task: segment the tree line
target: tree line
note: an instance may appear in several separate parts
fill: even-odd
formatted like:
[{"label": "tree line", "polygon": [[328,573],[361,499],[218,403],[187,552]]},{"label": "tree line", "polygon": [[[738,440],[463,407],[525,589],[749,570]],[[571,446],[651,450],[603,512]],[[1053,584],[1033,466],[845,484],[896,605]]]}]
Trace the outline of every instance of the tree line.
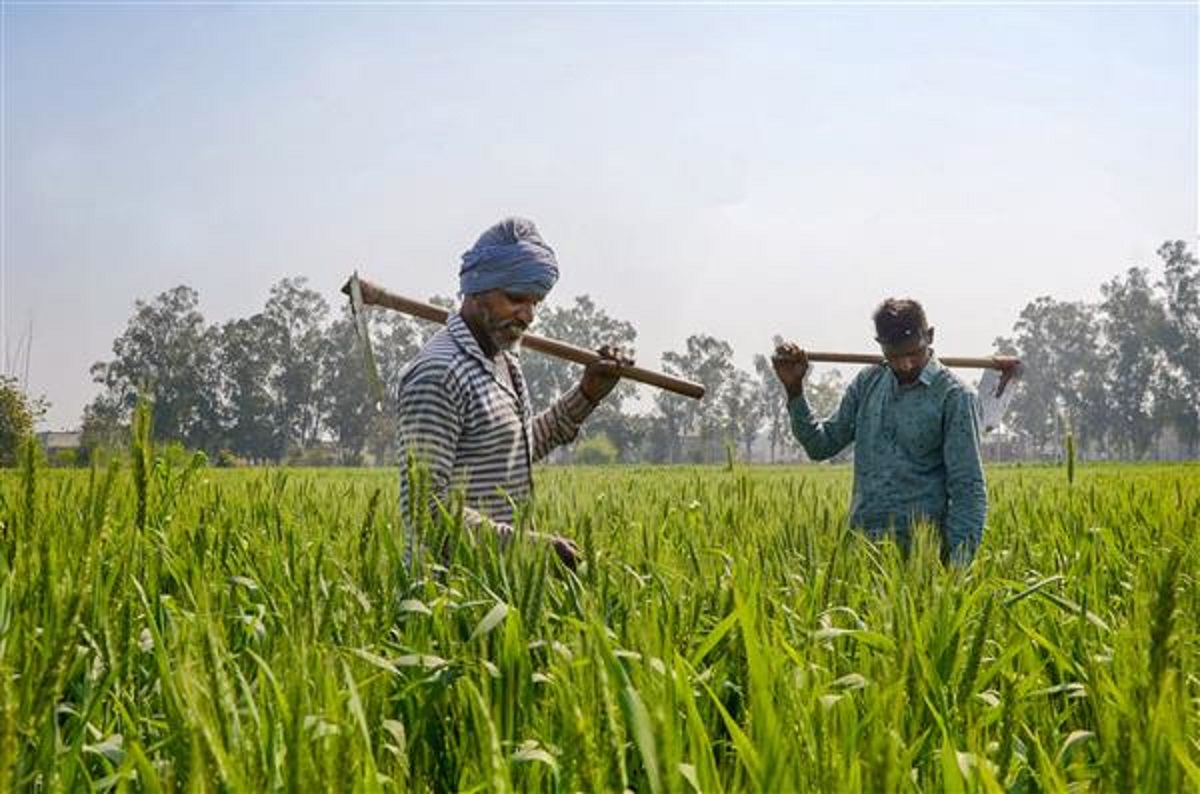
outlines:
[{"label": "tree line", "polygon": [[1138,460],[1155,457],[1196,457],[1200,449],[1200,266],[1184,241],[1167,241],[1158,248],[1156,268],[1133,266],[1100,286],[1100,301],[1060,301],[1048,296],[1037,297],[1022,310],[1010,336],[996,339],[997,352],[1019,354],[1026,365],[1026,376],[1019,385],[1006,416],[1008,455],[1023,458],[1044,458],[1059,455],[1067,432],[1074,436],[1077,448],[1088,457]]},{"label": "tree line", "polygon": [[[139,302],[123,333],[113,343],[113,359],[95,363],[90,372],[102,390],[83,412],[84,448],[122,443],[138,395],[152,395],[154,435],[230,462],[389,464],[396,462],[394,409],[374,405],[349,306],[334,308],[302,278],[286,278],[272,286],[261,312],[213,325],[200,313],[198,292],[184,285]],[[1027,372],[1016,388],[1003,430],[986,444],[994,457],[1054,458],[1069,430],[1085,455],[1139,459],[1173,452],[1195,457],[1200,447],[1200,276],[1196,258],[1180,240],[1159,247],[1159,272],[1135,266],[1102,285],[1100,302],[1064,302],[1042,295],[1024,307],[1010,335],[996,339],[995,352],[1021,356]],[[752,372],[737,367],[729,342],[698,332],[661,358],[664,371],[704,384],[708,395],[701,401],[656,392],[649,411],[636,409],[632,384],[622,383],[596,411],[572,450],[561,452],[558,459],[597,462],[714,462],[733,457],[762,461],[795,460],[801,453],[790,437],[783,395],[765,354],[754,356]],[[636,329],[584,296],[539,310],[537,332],[590,349],[608,343],[636,346]],[[367,323],[387,400],[393,402],[403,367],[437,327],[394,313],[368,308]],[[577,366],[533,353],[521,359],[536,410],[578,382]],[[841,372],[828,369],[815,374],[807,392],[818,413],[832,412],[845,386]],[[434,297],[431,301],[452,308],[452,300]]]},{"label": "tree line", "polygon": [[[84,449],[121,444],[138,397],[151,397],[154,437],[228,460],[256,463],[391,463],[397,460],[394,407],[375,405],[349,305],[334,308],[302,278],[286,278],[272,286],[261,312],[215,325],[204,321],[196,290],[182,285],[137,303],[123,333],[113,341],[113,359],[94,363],[90,373],[102,390],[83,412]],[[703,402],[659,392],[649,412],[634,410],[634,384],[623,383],[597,408],[573,450],[558,455],[560,460],[647,462],[710,462],[735,454],[750,459],[761,437],[766,460],[795,459],[798,450],[785,443],[787,429],[781,392],[765,355],[757,356],[753,375],[736,367],[730,344],[703,333],[688,337],[682,349],[663,355],[664,370],[705,385],[708,395]],[[631,323],[614,318],[585,294],[564,305],[547,304],[538,312],[538,333],[593,349],[607,343],[634,347],[638,337]],[[438,327],[396,313],[367,307],[366,324],[388,404],[394,401],[403,368]],[[536,411],[576,384],[581,372],[574,364],[535,354],[522,354],[522,364]],[[835,371],[814,382],[812,398],[823,410],[835,407],[842,385]],[[430,302],[452,309],[452,300],[435,296]]]}]

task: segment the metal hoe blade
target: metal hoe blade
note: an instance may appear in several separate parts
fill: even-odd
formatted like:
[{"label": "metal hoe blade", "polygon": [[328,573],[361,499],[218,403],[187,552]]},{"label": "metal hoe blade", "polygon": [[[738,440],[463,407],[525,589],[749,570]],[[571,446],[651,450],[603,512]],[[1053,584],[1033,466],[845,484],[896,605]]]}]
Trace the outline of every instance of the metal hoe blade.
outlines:
[{"label": "metal hoe blade", "polygon": [[977,390],[980,406],[983,432],[988,433],[999,428],[1015,390],[1013,382],[1022,376],[1024,367],[1018,364],[1007,378],[1003,378],[1003,373],[995,369],[984,370]]},{"label": "metal hoe blade", "polygon": [[384,398],[384,391],[378,372],[371,344],[369,330],[367,326],[360,281],[356,270],[348,283],[351,303],[351,311],[357,336],[363,353],[368,384],[375,402],[375,410],[382,411]]}]

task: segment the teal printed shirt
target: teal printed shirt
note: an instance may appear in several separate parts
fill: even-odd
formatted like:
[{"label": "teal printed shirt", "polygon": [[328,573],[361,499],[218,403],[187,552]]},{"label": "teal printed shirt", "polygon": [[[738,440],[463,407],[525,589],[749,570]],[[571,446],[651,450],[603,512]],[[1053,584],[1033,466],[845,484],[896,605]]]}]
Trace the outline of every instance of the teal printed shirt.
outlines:
[{"label": "teal printed shirt", "polygon": [[813,460],[828,459],[854,442],[854,479],[850,522],[875,538],[892,529],[906,538],[912,522],[925,519],[941,528],[951,560],[969,561],[980,542],[987,510],[985,485],[980,451],[979,406],[974,391],[932,357],[914,384],[903,388],[885,364],[865,368],[849,386],[835,414],[823,421],[816,421],[803,394],[788,403],[793,434]]}]

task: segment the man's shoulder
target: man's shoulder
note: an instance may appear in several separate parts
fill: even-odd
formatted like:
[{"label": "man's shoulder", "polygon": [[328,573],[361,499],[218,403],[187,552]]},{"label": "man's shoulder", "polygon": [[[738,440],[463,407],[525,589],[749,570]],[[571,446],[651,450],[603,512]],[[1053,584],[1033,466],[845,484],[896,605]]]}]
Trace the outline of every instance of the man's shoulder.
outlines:
[{"label": "man's shoulder", "polygon": [[974,396],[976,392],[975,387],[970,384],[958,373],[947,367],[939,363],[939,370],[935,376],[935,382],[949,392],[959,392]]},{"label": "man's shoulder", "polygon": [[868,387],[879,380],[883,376],[890,374],[890,370],[884,364],[876,364],[863,367],[850,382],[849,389],[860,390]]},{"label": "man's shoulder", "polygon": [[427,341],[418,353],[406,366],[401,374],[401,388],[420,382],[446,382],[455,378],[457,373],[463,372],[463,361],[469,357],[456,342],[447,329],[442,328]]},{"label": "man's shoulder", "polygon": [[945,399],[966,399],[973,400],[977,399],[977,393],[975,387],[969,383],[959,374],[939,362],[938,368],[930,385]]}]

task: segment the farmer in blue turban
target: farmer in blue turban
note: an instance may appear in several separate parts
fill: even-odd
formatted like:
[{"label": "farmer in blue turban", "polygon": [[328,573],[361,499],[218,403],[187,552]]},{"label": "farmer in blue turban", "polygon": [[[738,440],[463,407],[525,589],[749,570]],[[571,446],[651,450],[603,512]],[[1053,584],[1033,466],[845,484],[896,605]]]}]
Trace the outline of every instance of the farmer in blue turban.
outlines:
[{"label": "farmer in blue turban", "polygon": [[460,292],[464,295],[478,294],[497,288],[544,297],[558,280],[559,270],[554,252],[542,238],[533,222],[527,219],[512,217],[497,223],[482,234],[473,247],[463,254],[460,272]]},{"label": "farmer in blue turban", "polygon": [[[399,392],[399,435],[401,454],[401,513],[406,532],[408,560],[419,548],[415,531],[423,509],[435,517],[451,509],[450,493],[464,494],[464,520],[471,528],[492,527],[504,542],[514,534],[513,519],[518,510],[524,515],[532,492],[532,464],[556,447],[574,440],[582,423],[619,380],[621,368],[634,362],[616,347],[600,348],[601,360],[586,367],[580,383],[535,417],[532,413],[527,386],[515,352],[539,305],[556,283],[560,271],[553,249],[543,240],[532,220],[512,217],[491,226],[463,256],[459,275],[462,306],[403,370]],[[580,553],[569,539],[530,532],[531,536],[548,541],[563,562],[574,568]],[[430,504],[417,504],[412,488],[418,479],[412,465],[429,472]]]}]

